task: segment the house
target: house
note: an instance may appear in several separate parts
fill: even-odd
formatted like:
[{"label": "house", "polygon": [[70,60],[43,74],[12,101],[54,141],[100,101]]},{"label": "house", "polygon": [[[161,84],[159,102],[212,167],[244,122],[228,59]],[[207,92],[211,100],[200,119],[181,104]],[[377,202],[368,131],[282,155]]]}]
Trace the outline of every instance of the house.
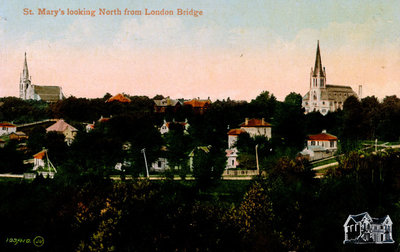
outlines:
[{"label": "house", "polygon": [[311,161],[332,156],[336,153],[338,144],[338,139],[337,137],[326,132],[324,129],[321,133],[313,135],[308,135],[306,140],[307,142],[307,146],[301,153],[300,151],[300,155],[305,157]]},{"label": "house", "polygon": [[235,148],[231,149],[227,149],[226,152],[227,162],[226,169],[236,169],[239,164],[238,160],[237,162],[238,154],[238,150]]},{"label": "house", "polygon": [[17,140],[19,141],[28,139],[28,137],[24,132],[18,131],[16,132],[14,132],[9,135],[9,139],[12,140]]},{"label": "house", "polygon": [[366,244],[370,243],[379,244],[390,244],[394,243],[392,235],[392,225],[393,223],[388,215],[384,217],[380,218],[373,218],[366,212],[360,214],[354,215],[349,215],[344,225],[343,224],[345,236],[343,243],[346,244]]},{"label": "house", "polygon": [[176,112],[178,108],[179,108],[183,105],[182,104],[178,99],[170,99],[170,97],[166,97],[166,98],[155,100],[154,101],[154,112],[157,113],[165,113],[166,111],[170,109],[174,112]]},{"label": "house", "polygon": [[228,148],[226,151],[227,160],[227,164],[226,169],[231,169],[235,168],[240,164],[237,160],[238,154],[239,152],[235,146],[236,143],[240,134],[247,133],[253,138],[257,136],[263,136],[270,140],[272,134],[271,129],[272,125],[266,122],[265,122],[264,118],[260,119],[252,118],[253,119],[245,118],[245,122],[241,123],[239,129],[232,129],[228,131]]},{"label": "house", "polygon": [[72,143],[76,135],[78,130],[64,121],[65,120],[61,119],[54,124],[47,128],[46,131],[47,132],[55,131],[56,132],[64,135],[65,137],[65,142],[69,145]]},{"label": "house", "polygon": [[[320,50],[318,40],[316,55],[315,64],[314,68],[311,68],[309,87],[309,91],[303,96],[302,101],[302,106],[305,110],[305,113],[315,112],[313,111],[319,112],[323,115],[325,115],[329,112],[335,111],[339,109],[343,109],[344,102],[348,97],[353,96],[357,97],[357,95],[350,86],[335,85],[331,85],[326,83],[326,74],[325,67],[322,66]],[[361,92],[361,85],[360,88],[360,94]]]},{"label": "house", "polygon": [[184,127],[184,133],[187,134],[189,133],[187,131],[190,125],[188,123],[186,118],[185,122],[166,122],[166,120],[164,120],[163,124],[160,128],[160,132],[162,135],[168,133],[171,125],[174,124],[178,124]]},{"label": "house", "polygon": [[123,103],[130,103],[131,101],[131,100],[122,94],[121,95],[120,93],[108,99],[106,102],[107,103],[115,101]]},{"label": "house", "polygon": [[151,164],[151,168],[149,168],[153,171],[159,172],[164,171],[170,168],[168,164],[168,160],[165,158],[161,157],[156,160],[156,161]]},{"label": "house", "polygon": [[198,97],[197,99],[193,99],[188,101],[185,101],[184,104],[186,106],[191,106],[195,114],[203,114],[211,105],[211,101],[209,98],[206,100],[200,100]]},{"label": "house", "polygon": [[237,141],[239,135],[246,132],[247,131],[245,131],[241,129],[232,129],[230,130],[229,130],[227,134],[228,134],[228,149],[234,148],[235,145]]},{"label": "house", "polygon": [[94,121],[92,124],[87,124],[85,127],[86,132],[89,133],[90,131],[94,129],[95,125]]},{"label": "house", "polygon": [[253,138],[257,136],[264,136],[268,139],[270,139],[272,135],[271,129],[272,125],[266,122],[265,122],[264,118],[260,119],[253,118],[251,119],[245,118],[245,123],[244,121],[241,125],[240,123],[240,129],[248,133]]},{"label": "house", "polygon": [[112,117],[111,115],[109,118],[108,118],[101,116],[98,121],[100,123],[104,123],[109,121]]},{"label": "house", "polygon": [[54,178],[55,173],[57,173],[56,169],[49,159],[47,154],[47,150],[43,148],[43,150],[33,155],[34,159],[34,164],[33,171],[36,171],[38,175],[42,175],[44,177]]},{"label": "house", "polygon": [[12,133],[15,133],[17,128],[16,126],[12,124],[7,122],[2,122],[4,123],[0,123],[0,136],[3,135],[8,135]]}]

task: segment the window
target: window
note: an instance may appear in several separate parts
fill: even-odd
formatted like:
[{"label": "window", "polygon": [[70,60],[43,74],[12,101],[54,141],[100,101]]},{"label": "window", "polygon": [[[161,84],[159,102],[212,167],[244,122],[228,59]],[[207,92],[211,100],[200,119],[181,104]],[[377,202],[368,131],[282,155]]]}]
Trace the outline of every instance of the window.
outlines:
[{"label": "window", "polygon": [[311,141],[311,145],[314,146],[315,145],[315,141]]},{"label": "window", "polygon": [[160,161],[158,161],[158,167],[160,167],[161,169],[162,163],[161,161]]},{"label": "window", "polygon": [[234,166],[234,160],[232,160],[231,164],[232,162],[232,166]]},{"label": "window", "polygon": [[325,105],[325,102],[323,100],[322,104]]}]

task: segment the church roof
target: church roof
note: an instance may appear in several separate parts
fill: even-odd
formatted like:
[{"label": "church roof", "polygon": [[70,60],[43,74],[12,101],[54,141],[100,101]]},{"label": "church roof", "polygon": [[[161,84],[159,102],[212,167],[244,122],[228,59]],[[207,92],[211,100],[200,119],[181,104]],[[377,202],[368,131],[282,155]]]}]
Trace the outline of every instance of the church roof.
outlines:
[{"label": "church roof", "polygon": [[313,77],[320,76],[325,76],[324,73],[321,61],[321,58],[319,46],[319,42],[318,40],[317,46],[316,57],[314,69],[313,73]]},{"label": "church roof", "polygon": [[60,93],[62,97],[61,87],[57,86],[45,86],[33,85],[34,89],[34,93],[40,96],[40,99],[49,102],[55,102],[59,100],[60,100]]},{"label": "church roof", "polygon": [[[321,88],[321,100],[327,100],[341,102],[343,103],[347,98],[351,96],[356,96],[357,98],[357,95],[352,89],[350,86],[332,85],[326,85],[326,88]],[[310,99],[310,93],[309,91],[301,98],[305,101]]]}]

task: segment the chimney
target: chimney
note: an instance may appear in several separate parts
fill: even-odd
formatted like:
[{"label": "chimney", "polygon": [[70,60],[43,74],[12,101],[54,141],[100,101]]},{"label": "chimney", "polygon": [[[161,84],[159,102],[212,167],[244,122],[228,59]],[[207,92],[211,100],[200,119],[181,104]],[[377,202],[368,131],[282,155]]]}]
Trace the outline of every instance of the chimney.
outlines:
[{"label": "chimney", "polygon": [[358,94],[360,100],[362,97],[362,85],[359,85],[359,87]]},{"label": "chimney", "polygon": [[262,118],[261,123],[261,125],[264,125],[265,123],[264,118]]},{"label": "chimney", "polygon": [[326,135],[327,132],[325,128],[323,131],[322,129],[322,133],[325,133]]},{"label": "chimney", "polygon": [[248,118],[245,118],[245,125],[248,125]]}]

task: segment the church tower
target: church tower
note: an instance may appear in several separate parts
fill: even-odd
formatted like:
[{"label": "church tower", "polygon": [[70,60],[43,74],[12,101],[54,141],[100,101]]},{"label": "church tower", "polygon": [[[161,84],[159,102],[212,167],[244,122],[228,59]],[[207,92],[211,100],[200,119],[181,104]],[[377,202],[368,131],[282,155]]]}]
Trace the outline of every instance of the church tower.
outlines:
[{"label": "church tower", "polygon": [[305,110],[305,113],[318,112],[325,116],[329,112],[337,111],[339,109],[343,109],[343,105],[346,99],[351,96],[357,96],[350,86],[335,85],[331,84],[326,84],[326,73],[325,69],[322,65],[319,43],[318,40],[317,45],[315,63],[314,68],[311,68],[310,76],[309,91],[303,96],[302,101],[302,106]]},{"label": "church tower", "polygon": [[19,94],[21,99],[27,99],[27,92],[28,88],[31,84],[31,80],[30,80],[28,68],[27,64],[26,51],[25,53],[25,58],[24,63],[23,70],[20,77]]},{"label": "church tower", "polygon": [[317,47],[315,63],[314,69],[312,68],[311,67],[310,80],[310,103],[313,104],[317,105],[320,103],[321,99],[321,89],[325,89],[326,87],[326,76],[325,67],[322,67],[320,51],[319,44],[319,40],[317,43]]}]

